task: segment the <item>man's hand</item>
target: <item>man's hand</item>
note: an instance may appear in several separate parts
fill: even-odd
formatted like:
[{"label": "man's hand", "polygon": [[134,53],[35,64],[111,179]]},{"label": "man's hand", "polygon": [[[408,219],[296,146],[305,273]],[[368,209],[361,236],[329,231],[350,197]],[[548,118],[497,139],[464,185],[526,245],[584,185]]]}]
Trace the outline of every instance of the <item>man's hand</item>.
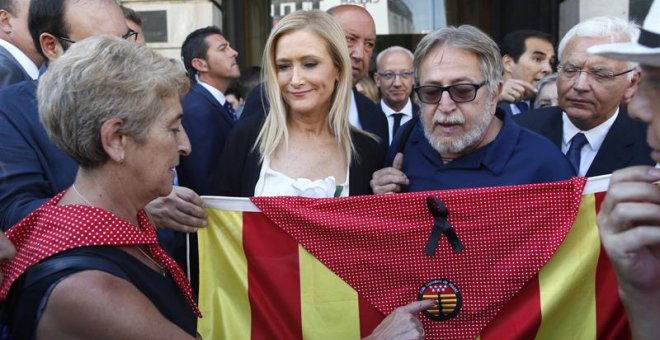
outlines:
[{"label": "man's hand", "polygon": [[394,158],[392,167],[383,168],[373,173],[370,185],[374,194],[395,193],[400,192],[403,186],[407,186],[409,183],[407,176],[401,171],[403,162],[403,153],[398,153]]},{"label": "man's hand", "polygon": [[425,335],[422,324],[417,317],[416,314],[437,304],[432,300],[423,300],[414,302],[396,309],[385,318],[376,328],[371,335],[366,338],[370,340],[391,339],[403,340],[406,339],[423,339]]},{"label": "man's hand", "polygon": [[499,101],[503,101],[513,103],[529,99],[535,96],[537,92],[535,86],[527,82],[517,79],[510,79],[503,83],[502,91],[499,96]]},{"label": "man's hand", "polygon": [[607,193],[598,216],[598,225],[602,242],[616,273],[620,296],[627,313],[634,339],[657,339],[657,328],[660,323],[660,187],[658,183],[660,179],[660,169],[643,166],[637,166],[620,170],[613,173]]},{"label": "man's hand", "polygon": [[198,228],[206,226],[207,222],[207,214],[203,207],[203,201],[200,196],[190,189],[178,186],[174,186],[172,191],[167,197],[159,197],[148,204],[145,209],[154,224],[158,228],[162,228],[182,232],[196,232]]}]

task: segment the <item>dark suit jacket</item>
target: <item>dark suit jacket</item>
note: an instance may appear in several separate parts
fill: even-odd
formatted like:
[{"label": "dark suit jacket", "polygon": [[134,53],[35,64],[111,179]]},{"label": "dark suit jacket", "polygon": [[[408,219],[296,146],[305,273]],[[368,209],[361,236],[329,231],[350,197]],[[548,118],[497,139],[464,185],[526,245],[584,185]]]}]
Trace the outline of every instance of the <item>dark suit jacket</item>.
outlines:
[{"label": "dark suit jacket", "polygon": [[180,185],[190,188],[200,195],[213,195],[218,193],[213,190],[214,177],[222,171],[219,166],[220,155],[224,147],[226,137],[233,126],[234,122],[230,115],[211,94],[202,85],[195,83],[189,92],[182,100],[183,115],[182,122],[191,143],[192,151],[189,156],[181,157],[180,164],[177,168],[177,174]]},{"label": "dark suit jacket", "polygon": [[[263,124],[263,116],[254,115],[240,120],[229,136],[222,155],[222,171],[218,185],[220,194],[225,196],[250,197],[254,195],[254,189],[259,177],[261,166],[258,150],[253,149],[258,134]],[[356,152],[352,159],[349,171],[349,192],[351,196],[368,194],[372,193],[370,182],[373,172],[383,167],[384,153],[378,142],[362,133],[354,130],[351,135]]]},{"label": "dark suit jacket", "polygon": [[77,170],[77,165],[67,154],[52,143],[39,119],[36,97],[37,81],[25,81],[0,90],[0,225],[3,230],[7,230],[25,216],[61,191],[69,187],[74,181]]},{"label": "dark suit jacket", "polygon": [[23,81],[32,80],[29,74],[25,71],[17,60],[12,56],[10,52],[1,46],[0,47],[0,88],[3,88],[9,85]]},{"label": "dark suit jacket", "polygon": [[[354,86],[353,93],[355,97],[359,120],[363,130],[372,133],[380,138],[381,145],[386,149],[389,144],[389,133],[387,120],[379,106],[363,95],[358,92]],[[246,100],[241,118],[248,117],[252,115],[266,115],[269,109],[269,105],[264,91],[263,82],[254,88]]]},{"label": "dark suit jacket", "polygon": [[[609,174],[616,170],[633,165],[656,165],[650,156],[651,149],[646,142],[646,124],[632,120],[624,109],[620,108],[617,118],[609,131],[594,160],[586,174],[587,177]],[[563,132],[562,125],[562,110],[559,106],[533,110],[513,116],[515,121],[524,127],[528,128],[548,138],[561,149]]]}]

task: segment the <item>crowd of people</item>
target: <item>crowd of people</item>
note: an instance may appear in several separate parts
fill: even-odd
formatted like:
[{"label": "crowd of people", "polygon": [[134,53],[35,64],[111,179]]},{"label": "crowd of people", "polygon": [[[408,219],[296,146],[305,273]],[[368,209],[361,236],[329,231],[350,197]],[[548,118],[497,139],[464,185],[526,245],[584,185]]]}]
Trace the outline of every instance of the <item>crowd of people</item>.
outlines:
[{"label": "crowd of people", "polygon": [[[376,54],[374,76],[368,75],[376,44],[376,28],[372,16],[362,6],[340,5],[326,11],[299,11],[286,15],[273,28],[266,42],[262,66],[240,74],[236,51],[219,28],[211,26],[192,31],[183,42],[180,62],[162,57],[145,45],[139,15],[111,0],[0,0],[0,191],[0,226],[9,238],[0,233],[2,327],[13,339],[52,338],[196,338],[196,320],[201,314],[195,302],[196,266],[185,263],[185,236],[208,224],[201,195],[335,197],[553,182],[579,176],[614,174],[597,220],[602,241],[619,281],[619,291],[635,338],[654,338],[660,319],[660,154],[660,1],[654,2],[642,27],[617,17],[593,17],[577,24],[561,38],[556,54],[551,34],[528,30],[508,33],[499,45],[479,28],[468,25],[446,27],[426,34],[413,51],[393,45]],[[375,339],[419,339],[426,334],[417,314],[435,304],[427,299],[399,307],[384,318],[369,337]],[[192,272],[192,286],[180,266]]]}]

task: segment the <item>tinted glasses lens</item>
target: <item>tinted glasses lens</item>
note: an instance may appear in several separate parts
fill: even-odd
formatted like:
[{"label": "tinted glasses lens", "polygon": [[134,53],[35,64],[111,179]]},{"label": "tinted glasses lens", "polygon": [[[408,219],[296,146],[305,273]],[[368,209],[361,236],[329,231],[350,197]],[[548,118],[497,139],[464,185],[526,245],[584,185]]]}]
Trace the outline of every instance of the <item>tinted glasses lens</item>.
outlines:
[{"label": "tinted glasses lens", "polygon": [[450,87],[449,91],[452,98],[455,102],[463,102],[470,101],[474,99],[476,95],[476,89],[474,85],[468,84],[458,84]]},{"label": "tinted glasses lens", "polygon": [[442,89],[438,87],[432,86],[422,86],[418,88],[417,93],[421,101],[425,103],[432,103],[434,104],[440,101],[440,98],[442,94]]}]

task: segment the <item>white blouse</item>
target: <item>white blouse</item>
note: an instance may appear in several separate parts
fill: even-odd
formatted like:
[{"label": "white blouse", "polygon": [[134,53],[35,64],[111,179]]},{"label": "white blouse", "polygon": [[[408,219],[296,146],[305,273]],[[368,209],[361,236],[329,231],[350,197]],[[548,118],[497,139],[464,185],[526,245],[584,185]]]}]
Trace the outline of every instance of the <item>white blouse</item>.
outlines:
[{"label": "white blouse", "polygon": [[349,196],[349,173],[347,168],[346,182],[338,185],[335,178],[332,175],[324,179],[312,180],[305,178],[292,178],[271,168],[269,158],[265,158],[263,162],[258,180],[255,187],[254,196],[297,196],[314,198],[345,197]]}]

